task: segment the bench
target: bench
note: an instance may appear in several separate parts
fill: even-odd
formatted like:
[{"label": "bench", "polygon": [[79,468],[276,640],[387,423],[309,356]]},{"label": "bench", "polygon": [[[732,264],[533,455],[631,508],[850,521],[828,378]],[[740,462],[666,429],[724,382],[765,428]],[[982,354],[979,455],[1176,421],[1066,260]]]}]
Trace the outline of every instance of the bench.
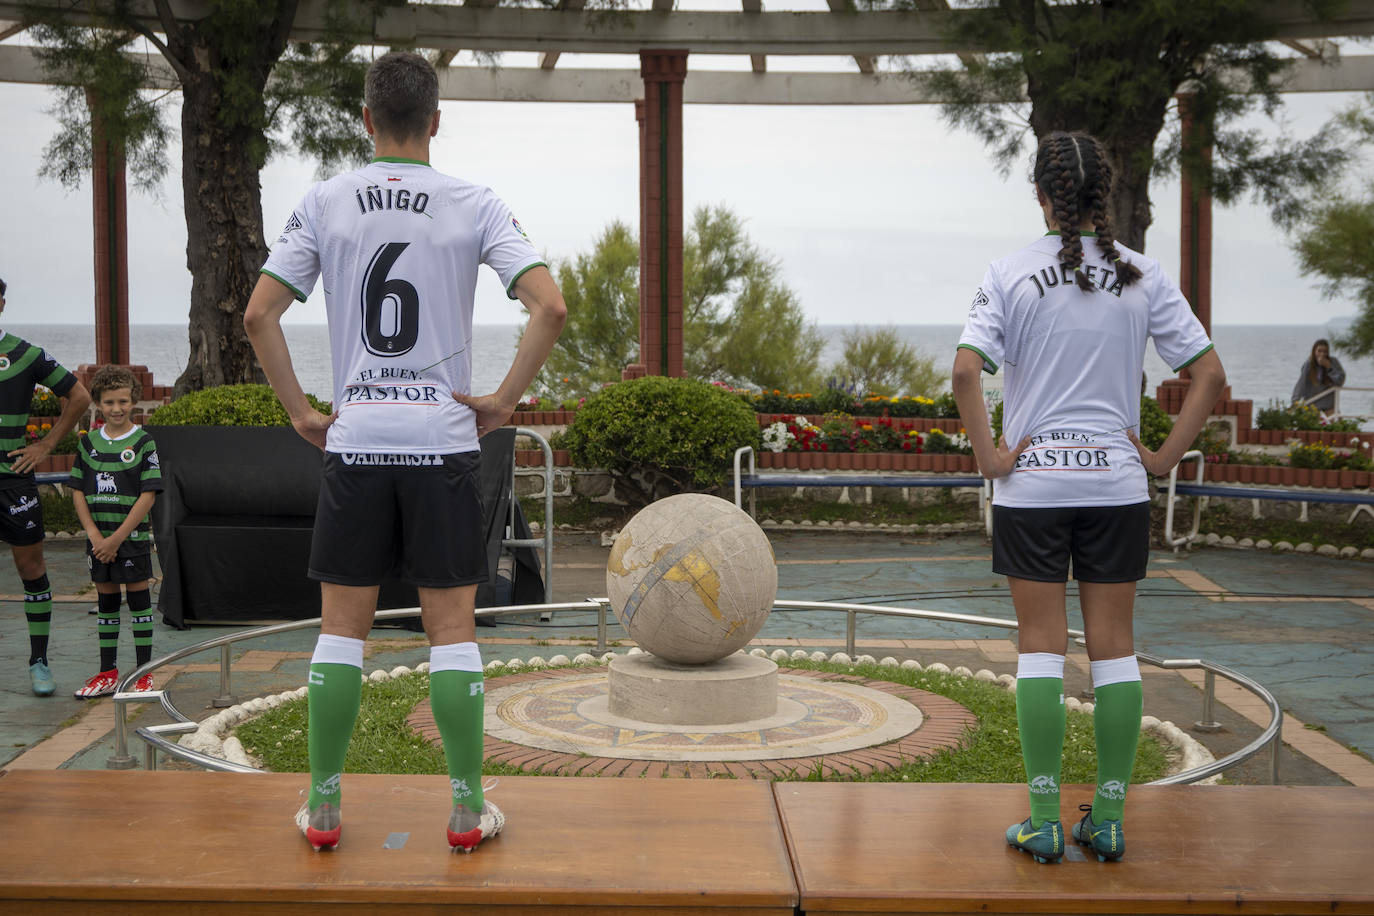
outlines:
[{"label": "bench", "polygon": [[[1322,488],[1277,488],[1203,483],[1205,468],[1203,453],[1197,450],[1189,450],[1170,472],[1166,495],[1165,541],[1177,552],[1179,547],[1189,544],[1198,537],[1202,508],[1201,498],[1194,503],[1191,531],[1186,535],[1174,536],[1175,504],[1182,496],[1229,498],[1297,502],[1316,502],[1355,505],[1351,520],[1362,511],[1374,511],[1374,491],[1333,490]],[[1196,473],[1193,481],[1178,482],[1178,467],[1188,460],[1196,460]]]},{"label": "bench", "polygon": [[[734,501],[737,508],[743,508],[743,490],[751,489],[749,511],[751,516],[755,514],[754,489],[762,487],[921,487],[953,488],[964,487],[980,489],[986,529],[990,537],[992,525],[991,490],[990,482],[980,475],[948,475],[897,473],[863,474],[841,474],[781,471],[756,471],[754,459],[754,449],[750,446],[742,446],[735,451],[733,461]],[[747,469],[743,464],[747,455]]]}]

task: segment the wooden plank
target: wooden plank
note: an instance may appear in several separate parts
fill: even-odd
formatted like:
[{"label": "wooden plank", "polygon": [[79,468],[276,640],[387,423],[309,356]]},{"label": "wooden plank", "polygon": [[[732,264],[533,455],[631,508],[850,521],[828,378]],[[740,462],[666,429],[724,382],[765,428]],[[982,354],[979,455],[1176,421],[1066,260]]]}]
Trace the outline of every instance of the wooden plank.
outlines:
[{"label": "wooden plank", "polygon": [[[1127,853],[1120,863],[1101,863],[1076,851],[1057,866],[1042,865],[1004,844],[1004,829],[1027,812],[1026,789],[1019,785],[902,785],[886,783],[777,783],[775,789],[805,913],[1100,913],[1261,914],[1374,913],[1374,834],[1358,827],[1374,818],[1374,789],[1347,787],[1189,786],[1133,787],[1128,798],[1125,823]],[[1092,787],[1072,786],[1064,788],[1064,825],[1071,831],[1078,802],[1091,799]]]},{"label": "wooden plank", "polygon": [[[195,772],[14,771],[0,781],[0,912],[226,912],[285,913],[326,906],[333,912],[389,912],[546,913],[678,913],[711,910],[793,916],[796,891],[769,784],[750,781],[686,781],[503,777],[492,796],[508,817],[506,830],[468,855],[450,853],[444,834],[449,810],[448,782],[440,777],[345,775],[345,828],[339,849],[315,853],[292,824],[304,778],[295,774],[243,775]],[[382,848],[391,834],[410,834],[401,849]]]}]

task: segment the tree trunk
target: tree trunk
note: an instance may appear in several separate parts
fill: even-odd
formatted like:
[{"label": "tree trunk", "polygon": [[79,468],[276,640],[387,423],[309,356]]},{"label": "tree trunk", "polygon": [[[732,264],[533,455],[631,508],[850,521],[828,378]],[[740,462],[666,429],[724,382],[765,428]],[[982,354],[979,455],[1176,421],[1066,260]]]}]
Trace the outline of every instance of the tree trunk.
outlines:
[{"label": "tree trunk", "polygon": [[1136,145],[1113,145],[1108,147],[1108,155],[1112,162],[1114,174],[1111,220],[1116,239],[1131,249],[1144,253],[1146,232],[1152,222],[1151,205],[1149,191],[1151,155],[1146,163],[1141,163],[1141,143],[1150,144],[1142,149],[1152,150],[1153,138],[1138,140]]},{"label": "tree trunk", "polygon": [[218,114],[222,99],[213,73],[199,70],[183,82],[182,135],[182,179],[187,232],[187,266],[193,276],[189,314],[189,355],[186,367],[175,383],[174,394],[229,384],[260,382],[265,380],[243,328],[243,313],[268,249],[263,236],[259,159],[263,139],[261,131],[223,129]]},{"label": "tree trunk", "polygon": [[1075,106],[1059,107],[1057,99],[1035,72],[1028,72],[1027,88],[1032,104],[1030,123],[1037,140],[1056,130],[1085,130],[1099,139],[1106,149],[1114,173],[1110,215],[1115,236],[1123,245],[1144,253],[1146,232],[1152,222],[1149,186],[1155,139],[1162,130],[1171,95],[1160,94],[1157,98],[1146,100],[1125,114],[1105,105],[1095,108],[1086,125],[1084,111]]}]

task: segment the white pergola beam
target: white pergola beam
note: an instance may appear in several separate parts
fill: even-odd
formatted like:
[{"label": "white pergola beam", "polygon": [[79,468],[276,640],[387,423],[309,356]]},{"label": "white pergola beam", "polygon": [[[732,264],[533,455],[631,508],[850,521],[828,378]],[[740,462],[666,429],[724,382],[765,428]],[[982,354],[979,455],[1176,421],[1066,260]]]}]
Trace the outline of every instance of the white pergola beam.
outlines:
[{"label": "white pergola beam", "polygon": [[[689,70],[684,85],[684,102],[691,104],[762,105],[899,105],[939,103],[949,100],[930,91],[927,81],[899,74],[753,72]],[[575,69],[449,67],[439,73],[442,100],[627,103],[643,96],[643,82],[638,69]],[[1281,91],[1288,92],[1348,92],[1374,89],[1374,54],[1343,58],[1338,66],[1305,59],[1295,61]],[[40,84],[48,82],[30,47],[10,45],[0,47],[0,82]],[[176,89],[179,85],[174,73],[158,56],[137,55],[149,72],[147,88]]]},{"label": "white pergola beam", "polygon": [[[952,18],[992,15],[987,10],[862,11],[839,15],[829,12],[715,12],[688,10],[605,11],[493,8],[431,3],[379,7],[375,17],[360,12],[355,39],[358,43],[395,44],[442,50],[518,51],[584,53],[632,53],[655,48],[683,49],[695,54],[831,55],[862,56],[995,52],[993,47],[953,47],[946,38]],[[1275,39],[1306,40],[1329,37],[1374,35],[1374,0],[1351,0],[1339,11],[1320,21],[1313,19],[1302,0],[1270,0],[1263,18],[1275,26]],[[299,41],[319,40],[327,35],[326,0],[301,0],[290,38]],[[178,18],[193,20],[208,14],[208,0],[165,0]],[[150,30],[161,31],[151,0],[133,0],[133,7]],[[13,0],[0,0],[0,20],[22,20],[25,4]],[[71,0],[30,0],[34,5],[69,11]]]}]

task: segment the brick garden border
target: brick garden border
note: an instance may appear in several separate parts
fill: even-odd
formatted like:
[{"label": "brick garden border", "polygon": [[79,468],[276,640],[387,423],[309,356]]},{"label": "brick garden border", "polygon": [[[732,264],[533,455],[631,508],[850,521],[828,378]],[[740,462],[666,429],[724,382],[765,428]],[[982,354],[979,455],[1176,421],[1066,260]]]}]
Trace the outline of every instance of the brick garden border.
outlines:
[{"label": "brick garden border", "polygon": [[[680,777],[685,778],[730,777],[744,779],[775,779],[810,773],[819,765],[824,778],[861,777],[894,769],[915,758],[930,756],[943,749],[958,748],[966,731],[979,723],[976,716],[963,705],[939,694],[887,681],[869,679],[852,675],[796,669],[783,669],[789,675],[850,683],[885,693],[916,705],[924,715],[921,726],[898,740],[879,745],[830,754],[755,761],[651,761],[566,753],[517,744],[485,735],[484,759],[506,763],[532,775],[589,776],[644,778]],[[407,718],[407,724],[431,744],[443,746],[427,699],[420,701]],[[487,684],[501,687],[586,673],[582,668],[531,671],[493,678]]]}]

